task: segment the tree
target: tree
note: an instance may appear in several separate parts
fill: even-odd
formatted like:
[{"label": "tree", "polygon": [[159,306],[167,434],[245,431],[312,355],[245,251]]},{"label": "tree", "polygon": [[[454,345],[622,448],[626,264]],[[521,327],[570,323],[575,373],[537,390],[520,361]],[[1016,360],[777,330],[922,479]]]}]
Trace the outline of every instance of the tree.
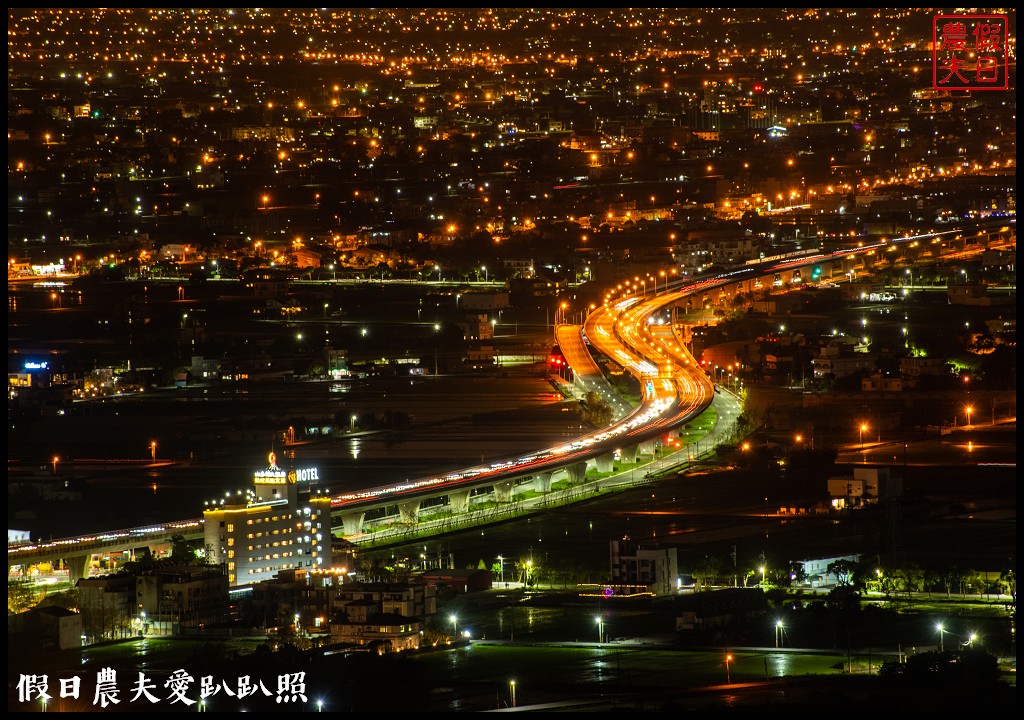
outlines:
[{"label": "tree", "polygon": [[1013,569],[1006,569],[1001,572],[1000,577],[998,581],[1001,593],[1002,592],[1010,595],[1015,606],[1016,596],[1016,576]]},{"label": "tree", "polygon": [[9,614],[14,614],[22,612],[28,609],[34,604],[35,600],[34,594],[29,583],[25,581],[9,579],[8,584],[8,600]]},{"label": "tree", "polygon": [[79,606],[79,595],[77,587],[73,587],[60,591],[47,594],[38,602],[37,607],[47,607],[45,606],[59,607],[73,611],[77,611]]},{"label": "tree", "polygon": [[596,427],[602,427],[610,424],[614,416],[613,411],[609,404],[595,391],[587,391],[582,402],[582,407],[584,418],[587,422]]},{"label": "tree", "polygon": [[177,563],[192,564],[196,561],[196,551],[188,544],[183,535],[172,535],[171,540],[172,545],[171,560]]},{"label": "tree", "polygon": [[712,556],[706,556],[694,569],[692,575],[699,591],[717,583],[721,574],[721,562],[719,558]]},{"label": "tree", "polygon": [[864,589],[865,581],[861,564],[854,561],[841,559],[829,564],[826,569],[827,573],[835,575],[839,586],[853,588],[858,591]]}]

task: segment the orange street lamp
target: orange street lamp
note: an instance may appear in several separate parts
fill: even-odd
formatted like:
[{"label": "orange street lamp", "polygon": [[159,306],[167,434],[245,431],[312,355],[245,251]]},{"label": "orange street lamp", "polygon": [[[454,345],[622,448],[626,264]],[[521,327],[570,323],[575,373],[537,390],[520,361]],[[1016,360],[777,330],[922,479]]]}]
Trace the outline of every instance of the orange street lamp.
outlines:
[{"label": "orange street lamp", "polygon": [[53,468],[53,473],[56,474],[57,472],[57,466],[60,460],[60,457],[55,455],[52,460]]},{"label": "orange street lamp", "polygon": [[731,654],[727,654],[725,659],[725,663],[727,675],[727,684],[731,684],[730,668],[729,663],[733,660],[733,656]]},{"label": "orange street lamp", "polygon": [[971,424],[971,415],[973,411],[973,407],[972,406],[968,406],[964,409],[966,410],[967,420],[967,425],[970,426]]},{"label": "orange street lamp", "polygon": [[859,427],[860,437],[860,442],[862,451],[864,446],[863,440],[863,436],[864,432],[868,429],[867,423],[861,423]]},{"label": "orange street lamp", "polygon": [[152,461],[154,464],[156,461],[156,449],[157,445],[156,441],[151,441],[150,446]]}]

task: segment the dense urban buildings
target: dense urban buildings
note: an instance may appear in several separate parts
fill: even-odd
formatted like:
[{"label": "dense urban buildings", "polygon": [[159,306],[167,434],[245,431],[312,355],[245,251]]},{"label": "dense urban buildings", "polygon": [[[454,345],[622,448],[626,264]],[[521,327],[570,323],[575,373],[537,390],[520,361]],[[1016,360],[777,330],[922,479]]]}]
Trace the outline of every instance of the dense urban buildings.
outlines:
[{"label": "dense urban buildings", "polygon": [[[259,636],[252,667],[287,650],[322,663],[338,708],[477,710],[518,703],[509,665],[486,665],[485,648],[528,638],[596,646],[658,640],[674,647],[759,648],[755,670],[705,660],[728,685],[787,677],[786,647],[842,649],[868,648],[895,643],[897,675],[908,646],[975,651],[976,628],[938,617],[924,628],[858,611],[867,596],[895,614],[917,596],[989,600],[987,648],[1011,658],[1015,628],[1016,179],[1015,10],[997,8],[950,14],[909,8],[113,8],[8,9],[8,333],[9,651],[78,652],[82,644]],[[361,665],[368,652],[421,658],[450,647],[453,671],[488,667],[488,677],[415,686],[429,702],[400,707],[378,677],[421,677],[404,666]],[[612,708],[696,709],[671,683],[640,683],[617,659]],[[612,447],[634,407],[665,413],[669,398],[694,413]],[[21,677],[8,684],[47,709],[37,683]],[[603,693],[554,687],[559,663],[543,700]],[[638,696],[673,697],[652,708]]]}]

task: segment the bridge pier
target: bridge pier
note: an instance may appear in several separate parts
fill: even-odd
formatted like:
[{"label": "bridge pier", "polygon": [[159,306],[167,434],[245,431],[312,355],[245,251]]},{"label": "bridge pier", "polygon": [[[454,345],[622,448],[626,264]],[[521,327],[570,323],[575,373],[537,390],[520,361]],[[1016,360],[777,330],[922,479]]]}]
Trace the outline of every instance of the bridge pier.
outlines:
[{"label": "bridge pier", "polygon": [[604,473],[612,472],[614,465],[614,453],[607,453],[596,457],[596,467],[599,473]]},{"label": "bridge pier", "polygon": [[462,490],[452,491],[448,493],[448,503],[450,508],[456,512],[463,512],[467,510],[471,491],[468,489]]},{"label": "bridge pier", "polygon": [[418,513],[421,506],[422,502],[417,500],[413,500],[398,504],[400,519],[403,523],[415,524],[418,519]]},{"label": "bridge pier", "polygon": [[552,475],[553,475],[552,471],[546,471],[534,476],[533,481],[533,487],[534,491],[542,493],[547,493],[551,491]]},{"label": "bridge pier", "polygon": [[83,579],[87,577],[87,572],[90,556],[88,555],[74,556],[64,558],[69,572],[69,580],[72,584],[79,579]]},{"label": "bridge pier", "polygon": [[642,455],[649,455],[653,456],[655,448],[655,440],[649,440],[640,443],[638,447],[638,452]]},{"label": "bridge pier", "polygon": [[350,512],[346,513],[342,513],[341,517],[344,535],[354,535],[361,532],[365,516],[365,512]]},{"label": "bridge pier", "polygon": [[636,461],[638,446],[634,445],[632,446],[625,447],[620,450],[620,457],[622,462],[628,464],[634,464]]},{"label": "bridge pier", "polygon": [[513,481],[501,481],[493,485],[493,490],[497,503],[511,502],[513,493],[514,483]]},{"label": "bridge pier", "polygon": [[579,462],[569,465],[565,468],[571,484],[580,484],[584,479],[586,474],[587,466],[587,462]]}]

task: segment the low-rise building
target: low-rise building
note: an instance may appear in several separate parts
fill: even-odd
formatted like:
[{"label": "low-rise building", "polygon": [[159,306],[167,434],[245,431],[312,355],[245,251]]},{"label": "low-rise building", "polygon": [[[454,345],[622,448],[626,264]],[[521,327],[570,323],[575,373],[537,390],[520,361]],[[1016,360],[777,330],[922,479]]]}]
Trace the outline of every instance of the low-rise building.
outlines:
[{"label": "low-rise building", "polygon": [[679,576],[677,554],[677,549],[673,547],[661,547],[657,545],[644,546],[628,539],[610,541],[611,563],[611,584],[623,586],[646,586],[650,592],[656,595],[674,594]]},{"label": "low-rise building", "polygon": [[374,646],[381,652],[418,649],[427,622],[436,614],[436,587],[421,583],[356,583],[343,585],[334,601],[334,610],[330,625],[331,642]]},{"label": "low-rise building", "polygon": [[228,613],[228,584],[224,566],[176,564],[156,561],[151,563],[141,563],[139,568],[112,575],[86,578],[78,581],[79,605],[82,616],[82,632],[92,641],[142,634],[170,635],[224,621]]},{"label": "low-rise building", "polygon": [[490,589],[492,584],[492,573],[485,569],[454,569],[436,568],[423,573],[420,578],[423,582],[434,587],[445,586],[450,588],[459,593],[475,592]]},{"label": "low-rise building", "polygon": [[8,616],[8,642],[10,648],[19,647],[19,652],[26,653],[36,650],[47,651],[81,648],[83,629],[81,614],[58,606],[41,606]]}]

